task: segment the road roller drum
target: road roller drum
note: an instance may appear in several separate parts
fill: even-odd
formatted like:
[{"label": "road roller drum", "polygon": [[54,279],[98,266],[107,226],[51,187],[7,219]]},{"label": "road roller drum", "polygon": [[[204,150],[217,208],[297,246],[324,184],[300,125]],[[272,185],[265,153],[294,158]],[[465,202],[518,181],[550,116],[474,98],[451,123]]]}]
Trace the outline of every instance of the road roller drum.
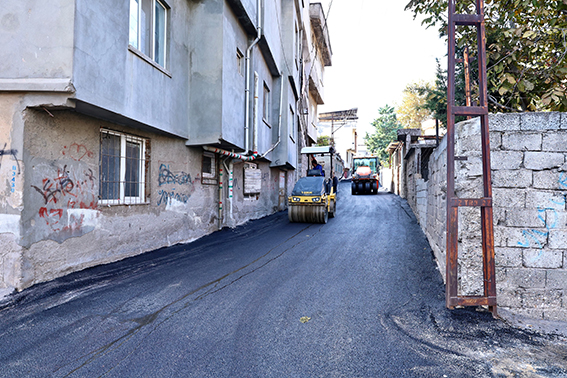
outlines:
[{"label": "road roller drum", "polygon": [[288,201],[288,217],[290,222],[309,223],[327,223],[329,217],[334,217],[336,213],[336,196],[331,185],[322,176],[302,177],[296,184]]}]

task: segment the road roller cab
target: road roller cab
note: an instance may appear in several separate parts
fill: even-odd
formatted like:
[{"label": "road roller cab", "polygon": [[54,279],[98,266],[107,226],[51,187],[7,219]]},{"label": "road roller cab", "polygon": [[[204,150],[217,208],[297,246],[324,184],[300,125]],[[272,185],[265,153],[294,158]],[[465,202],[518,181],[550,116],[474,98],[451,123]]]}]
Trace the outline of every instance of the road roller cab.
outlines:
[{"label": "road roller cab", "polygon": [[336,213],[336,194],[329,180],[320,175],[311,176],[300,178],[295,185],[290,197],[288,199],[288,216],[290,222],[319,223],[326,223],[329,217],[334,217]]}]

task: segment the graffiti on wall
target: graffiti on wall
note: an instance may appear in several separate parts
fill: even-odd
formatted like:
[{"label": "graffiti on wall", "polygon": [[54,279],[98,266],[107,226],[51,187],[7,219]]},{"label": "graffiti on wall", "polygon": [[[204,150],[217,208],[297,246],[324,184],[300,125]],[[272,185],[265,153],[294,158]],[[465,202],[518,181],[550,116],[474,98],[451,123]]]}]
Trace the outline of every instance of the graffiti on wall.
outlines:
[{"label": "graffiti on wall", "polygon": [[[523,230],[522,233],[523,240],[517,242],[517,245],[521,247],[534,247],[540,249],[540,253],[532,259],[535,261],[539,260],[543,255],[544,244],[550,234],[550,231],[558,227],[559,219],[559,214],[556,207],[549,206],[537,208],[538,213],[538,217],[546,231],[535,229]],[[567,193],[563,193],[563,199],[558,201],[553,199],[549,199],[549,202],[554,205],[558,205],[566,209],[567,209]],[[561,173],[558,182],[560,187],[565,187],[567,190],[567,175]]]},{"label": "graffiti on wall", "polygon": [[[40,201],[41,205],[37,211],[37,216],[39,220],[39,227],[43,224],[51,238],[55,240],[63,240],[69,237],[79,235],[92,229],[83,229],[87,225],[92,226],[92,221],[97,212],[97,188],[95,175],[92,169],[83,164],[75,165],[64,164],[63,166],[51,165],[47,167],[41,165],[40,184],[30,186],[41,196]],[[55,237],[51,234],[62,234]]]},{"label": "graffiti on wall", "polygon": [[4,143],[3,147],[0,151],[0,169],[1,169],[4,157],[7,155],[12,157],[12,160],[16,162],[11,166],[11,170],[9,174],[10,190],[11,193],[15,193],[16,189],[16,178],[21,172],[19,162],[17,156],[18,151],[15,149],[7,149],[7,143]]},{"label": "graffiti on wall", "polygon": [[[12,156],[12,158],[16,163],[17,168],[17,172],[19,175],[20,171],[20,168],[17,156],[18,151],[15,149],[6,149],[7,145],[5,142],[3,147],[0,151],[0,168],[1,168],[3,160],[4,155],[8,155]],[[13,170],[15,170],[14,167]]]},{"label": "graffiti on wall", "polygon": [[63,155],[72,159],[76,161],[81,161],[84,157],[92,158],[94,157],[94,153],[88,150],[87,147],[81,144],[74,143],[69,146],[64,146],[62,152]]},{"label": "graffiti on wall", "polygon": [[176,202],[186,204],[195,190],[195,182],[199,179],[198,175],[194,180],[189,173],[182,171],[175,171],[170,169],[170,165],[162,163],[160,165],[158,176],[158,187],[167,186],[167,188],[163,188],[158,191],[157,206],[172,204],[175,200]]},{"label": "graffiti on wall", "polygon": [[559,179],[559,185],[567,189],[567,174],[563,173],[561,173]]}]

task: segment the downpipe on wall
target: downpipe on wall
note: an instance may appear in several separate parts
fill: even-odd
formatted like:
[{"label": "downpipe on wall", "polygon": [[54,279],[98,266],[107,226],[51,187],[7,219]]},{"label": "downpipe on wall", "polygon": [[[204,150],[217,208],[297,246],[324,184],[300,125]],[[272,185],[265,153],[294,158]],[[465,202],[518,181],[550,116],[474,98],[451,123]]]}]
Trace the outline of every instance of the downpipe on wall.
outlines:
[{"label": "downpipe on wall", "polygon": [[254,152],[258,151],[258,111],[259,113],[258,106],[258,102],[259,80],[259,76],[257,72],[254,72],[254,91],[253,114],[253,150]]},{"label": "downpipe on wall", "polygon": [[262,19],[261,17],[262,11],[262,0],[258,0],[257,3],[257,24],[257,36],[247,49],[246,51],[245,62],[246,64],[245,71],[245,153],[249,153],[250,125],[249,115],[250,103],[250,85],[251,67],[250,60],[251,52],[254,47],[259,41],[261,37],[262,33],[261,23]]},{"label": "downpipe on wall", "polygon": [[[228,175],[228,199],[229,213],[230,219],[233,223],[234,222],[233,213],[233,162],[231,158],[227,158],[227,159],[222,161],[222,163]],[[229,159],[230,159],[228,167],[227,166],[225,161]]]},{"label": "downpipe on wall", "polygon": [[219,165],[219,175],[218,196],[218,200],[219,198],[218,207],[218,229],[220,230],[222,229],[223,219],[223,169],[222,165]]}]

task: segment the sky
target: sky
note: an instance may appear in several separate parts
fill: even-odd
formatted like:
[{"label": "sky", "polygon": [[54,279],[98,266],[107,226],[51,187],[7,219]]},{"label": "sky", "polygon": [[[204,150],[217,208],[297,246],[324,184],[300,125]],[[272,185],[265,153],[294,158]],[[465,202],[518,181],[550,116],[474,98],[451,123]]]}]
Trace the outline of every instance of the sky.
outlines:
[{"label": "sky", "polygon": [[433,82],[435,78],[436,58],[440,59],[442,67],[446,67],[447,46],[444,39],[440,39],[435,28],[426,29],[419,20],[414,20],[412,12],[403,10],[409,0],[320,0],[327,18],[332,51],[332,66],[325,68],[324,85],[324,105],[320,105],[318,109],[319,113],[358,108],[358,134],[363,136],[367,132],[373,132],[372,121],[378,117],[378,109],[386,105],[394,106],[401,103],[404,88],[409,84],[420,81]]}]

